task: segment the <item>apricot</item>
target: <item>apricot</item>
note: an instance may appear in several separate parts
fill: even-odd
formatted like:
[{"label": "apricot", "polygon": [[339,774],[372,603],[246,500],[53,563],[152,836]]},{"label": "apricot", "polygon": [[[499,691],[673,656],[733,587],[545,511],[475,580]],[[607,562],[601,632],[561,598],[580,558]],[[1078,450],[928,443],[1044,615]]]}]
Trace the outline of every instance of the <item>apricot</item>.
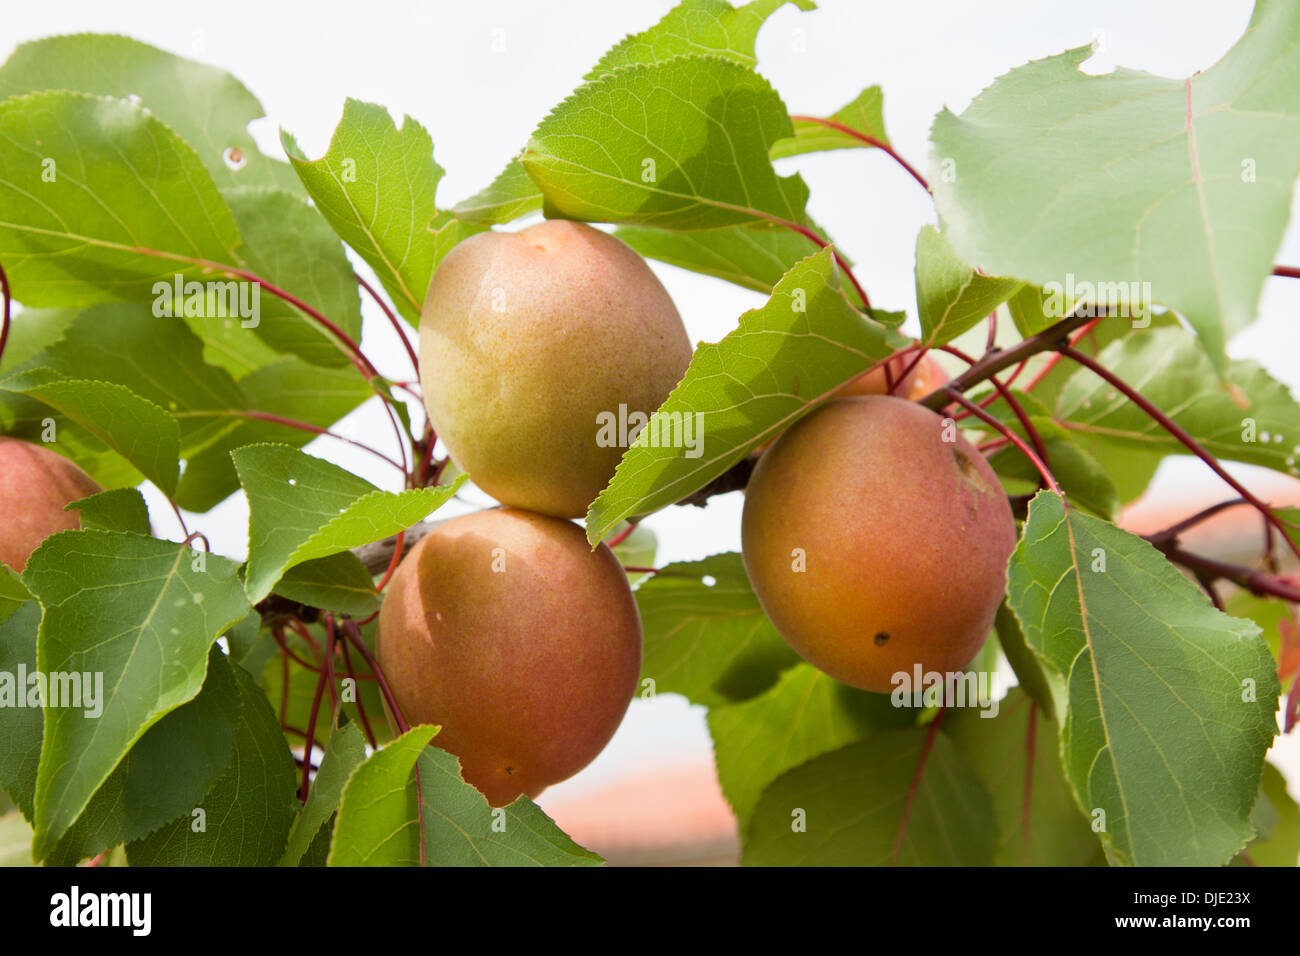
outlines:
[{"label": "apricot", "polygon": [[69,503],[98,493],[104,490],[72,461],[42,446],[9,437],[0,437],[0,562],[19,572],[24,570],[28,557],[49,536],[59,531],[80,529],[80,514],[62,509]]},{"label": "apricot", "polygon": [[[948,381],[947,373],[931,354],[927,353],[917,362],[915,352],[891,357],[885,364],[862,374],[841,388],[836,397],[879,395],[889,394],[889,382],[896,383],[892,394],[911,400],[919,400]],[[885,371],[886,365],[889,369],[888,379]]]},{"label": "apricot", "polygon": [[993,471],[978,452],[926,407],[894,396],[869,396],[831,400],[790,427],[759,460],[748,486],[742,521],[742,558],[755,593],[774,626],[801,657],[840,681],[868,691],[888,692],[897,672],[960,672],[986,640],[1005,589],[1005,569],[1018,535],[1008,501]]},{"label": "apricot", "polygon": [[432,424],[456,462],[480,488],[504,504],[561,517],[581,517],[612,476],[625,449],[601,430],[602,417],[654,413],[685,373],[693,353],[688,336],[670,296],[640,256],[619,239],[582,223],[554,219],[513,233],[484,232],[462,241],[440,264],[428,290],[420,322],[420,364],[425,402]]},{"label": "apricot", "polygon": [[452,519],[422,538],[400,564],[389,585],[378,623],[377,652],[384,675],[407,723],[442,725],[433,744],[460,757],[464,779],[478,788],[495,807],[508,804],[522,794],[532,797],[583,769],[601,752],[619,725],[635,691],[641,663],[642,633],[638,610],[621,565],[605,544],[592,551],[581,528],[570,521],[501,507]]}]

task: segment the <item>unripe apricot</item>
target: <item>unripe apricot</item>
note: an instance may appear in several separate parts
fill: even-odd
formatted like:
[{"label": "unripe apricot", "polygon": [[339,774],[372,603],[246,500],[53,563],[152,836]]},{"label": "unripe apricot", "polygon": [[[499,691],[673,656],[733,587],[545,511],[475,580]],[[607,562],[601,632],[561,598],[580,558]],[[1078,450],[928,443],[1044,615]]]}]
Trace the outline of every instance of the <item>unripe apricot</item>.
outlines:
[{"label": "unripe apricot", "polygon": [[583,769],[601,752],[618,727],[634,693],[641,663],[642,633],[638,610],[622,567],[605,544],[592,551],[582,530],[572,522],[514,509],[492,509],[449,520],[421,539],[394,572],[378,621],[377,652],[384,675],[407,723],[442,725],[433,745],[459,756],[464,778],[479,789],[494,806],[506,805],[522,794],[532,797]]},{"label": "unripe apricot", "polygon": [[515,233],[484,232],[464,240],[439,264],[425,300],[420,323],[420,359],[424,396],[431,422],[457,464],[486,492],[502,503],[560,517],[580,517],[609,481],[625,449],[600,431],[602,417],[654,413],[684,375],[693,351],[675,304],[642,258],[619,239],[581,223],[553,219]]},{"label": "unripe apricot", "polygon": [[760,459],[749,482],[742,520],[743,560],[756,595],[775,628],[803,658],[840,681],[868,691],[890,692],[896,672],[911,674],[916,663],[926,672],[960,673],[986,640],[1005,590],[1005,568],[1018,536],[1008,501],[994,473],[979,453],[927,408],[894,396],[834,399],[791,426]]},{"label": "unripe apricot", "polygon": [[47,537],[59,531],[80,529],[80,514],[62,509],[69,503],[98,493],[104,490],[72,461],[44,447],[9,437],[0,437],[0,562],[19,572],[24,569],[29,556]]}]

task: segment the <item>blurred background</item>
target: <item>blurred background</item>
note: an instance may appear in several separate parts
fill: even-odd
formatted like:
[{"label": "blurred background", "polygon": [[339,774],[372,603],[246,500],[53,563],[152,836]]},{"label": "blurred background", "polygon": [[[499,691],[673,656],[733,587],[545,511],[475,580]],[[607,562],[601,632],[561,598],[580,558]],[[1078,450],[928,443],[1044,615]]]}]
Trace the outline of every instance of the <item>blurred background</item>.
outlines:
[{"label": "blurred background", "polygon": [[[258,96],[268,115],[251,127],[263,150],[280,157],[279,128],[290,131],[310,159],[324,154],[348,96],[386,106],[398,121],[407,114],[430,131],[443,168],[438,205],[446,208],[484,187],[525,142],[534,126],[616,41],[653,24],[674,4],[668,0],[402,0],[196,3],[68,0],[57,4],[7,4],[0,32],[0,60],[23,41],[67,32],[117,32],[228,70]],[[779,90],[791,112],[828,115],[870,84],[882,86],[887,134],[901,155],[924,170],[931,119],[944,106],[959,113],[992,79],[1025,62],[1096,41],[1087,72],[1105,72],[1118,65],[1177,78],[1208,68],[1238,39],[1250,18],[1251,0],[1188,4],[1179,0],[987,0],[979,5],[959,0],[822,0],[811,14],[788,5],[775,13],[758,36],[758,69]],[[581,775],[544,793],[538,802],[574,837],[617,863],[733,863],[738,850],[733,818],[717,786],[703,710],[674,695],[635,701],[611,747]],[[782,161],[782,172],[800,171],[812,190],[809,212],[854,259],[856,273],[877,306],[916,314],[912,258],[917,231],[935,218],[928,196],[879,150],[845,150]],[[1233,357],[1254,359],[1300,393],[1300,282],[1276,278],[1266,285],[1255,325],[1230,344]],[[707,509],[671,508],[646,521],[659,538],[658,564],[739,549],[740,496],[715,497]],[[1150,491],[1124,515],[1127,528],[1150,532],[1233,494],[1198,461],[1177,457],[1164,462]],[[720,340],[762,295],[654,262],[695,342]],[[1193,549],[1249,562],[1258,551],[1259,527],[1248,509],[1232,509],[1187,540]],[[216,551],[242,559],[246,550],[246,508],[234,499],[188,522],[208,535]],[[407,359],[381,315],[366,301],[365,350],[383,372],[403,378]],[[327,439],[306,450],[343,464],[381,487],[394,488],[393,475],[364,454]],[[1300,484],[1261,469],[1232,465],[1231,470],[1267,501],[1300,504]],[[390,433],[373,403],[335,426],[339,433],[369,439]],[[1272,755],[1300,797],[1300,740],[1280,737]],[[1300,265],[1300,232],[1294,223],[1275,261]],[[157,533],[173,536],[164,502],[151,499]],[[491,503],[473,491],[447,508],[446,515]]]}]

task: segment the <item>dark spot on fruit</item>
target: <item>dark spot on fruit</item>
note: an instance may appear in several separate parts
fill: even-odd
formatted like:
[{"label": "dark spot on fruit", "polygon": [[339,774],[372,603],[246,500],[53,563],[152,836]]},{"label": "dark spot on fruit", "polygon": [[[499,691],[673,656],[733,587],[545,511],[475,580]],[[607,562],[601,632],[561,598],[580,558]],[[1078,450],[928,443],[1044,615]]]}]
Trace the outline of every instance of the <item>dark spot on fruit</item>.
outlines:
[{"label": "dark spot on fruit", "polygon": [[506,767],[504,772],[508,775],[513,775],[514,772],[513,767]]},{"label": "dark spot on fruit", "polygon": [[874,644],[877,646],[882,646],[890,640],[890,634],[886,632],[878,632],[874,637]]}]

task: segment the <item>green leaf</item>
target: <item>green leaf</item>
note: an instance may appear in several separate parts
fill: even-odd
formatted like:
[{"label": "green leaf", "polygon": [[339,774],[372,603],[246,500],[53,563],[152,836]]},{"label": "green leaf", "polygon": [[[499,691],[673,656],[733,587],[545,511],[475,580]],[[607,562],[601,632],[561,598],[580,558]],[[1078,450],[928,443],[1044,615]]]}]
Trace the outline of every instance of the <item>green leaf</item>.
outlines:
[{"label": "green leaf", "polygon": [[252,604],[267,596],[289,568],[316,558],[321,558],[396,534],[421,521],[453,496],[464,478],[449,486],[412,490],[399,493],[385,492],[336,465],[285,446],[268,444],[243,447],[232,454],[248,499],[250,514],[246,589]]},{"label": "green leaf", "polygon": [[1103,842],[1114,859],[1129,865],[1222,865],[1244,846],[1252,834],[1249,817],[1259,783],[1260,767],[1277,728],[1274,719],[1279,689],[1273,662],[1255,624],[1222,614],[1149,543],[1096,518],[1066,510],[1060,495],[1042,491],[1031,503],[1022,539],[1010,561],[1008,596],[1030,645],[1067,687],[1068,704],[1057,712],[1065,774],[1081,807],[1091,816],[1104,811]]},{"label": "green leaf", "polygon": [[882,729],[914,725],[917,712],[893,706],[889,695],[861,691],[840,683],[807,664],[801,663],[781,673],[775,686],[759,696],[745,702],[709,709],[708,724],[713,740],[720,785],[743,830],[764,789],[781,774],[821,754],[830,752]]},{"label": "green leaf", "polygon": [[147,110],[130,102],[69,92],[42,92],[0,102],[0,138],[9,144],[0,155],[0,261],[5,262],[16,300],[35,306],[76,306],[102,301],[140,301],[152,298],[155,282],[171,282],[178,272],[191,279],[202,278],[194,259],[226,261],[240,241],[234,221],[219,192],[193,149]]},{"label": "green leaf", "polygon": [[5,716],[0,723],[0,790],[6,791],[27,820],[34,819],[35,796],[43,733],[43,713],[38,699],[31,696],[32,686],[18,678],[21,672],[29,677],[37,673],[37,635],[42,613],[40,605],[33,601],[24,604],[0,623],[0,674],[13,676],[8,679],[0,678],[0,698]]},{"label": "green leaf", "polygon": [[[657,550],[657,537],[651,529],[642,524],[637,524],[625,539],[611,549],[620,564],[626,567],[653,567]],[[648,577],[649,572],[627,572],[629,583],[634,586]],[[624,529],[620,529],[617,533],[621,534]]]},{"label": "green leaf", "polygon": [[289,158],[319,211],[338,233],[373,269],[399,312],[413,323],[417,321],[434,268],[450,248],[477,229],[436,209],[435,194],[444,171],[433,159],[433,143],[426,130],[408,116],[399,129],[384,107],[349,99],[325,157],[309,162],[290,135],[282,132],[282,142]]},{"label": "green leaf", "polygon": [[152,531],[147,504],[137,488],[120,488],[107,491],[70,503],[64,510],[73,510],[79,513],[83,528],[133,533],[148,536]]},{"label": "green leaf", "polygon": [[174,492],[179,474],[179,425],[168,412],[123,386],[101,381],[73,380],[38,381],[34,372],[6,379],[0,387],[21,392],[54,408],[83,427],[130,463],[169,497]]},{"label": "green leaf", "polygon": [[959,710],[945,715],[942,730],[949,735],[989,791],[997,821],[999,837],[995,863],[1004,866],[1075,866],[1104,865],[1105,859],[1101,846],[1075,801],[1062,772],[1053,723],[1022,690],[1013,687],[992,718],[984,711]]},{"label": "green leaf", "polygon": [[1009,604],[1004,600],[1000,606],[995,619],[995,629],[999,646],[1016,676],[1020,690],[1036,703],[1048,719],[1054,721],[1057,712],[1056,693],[1064,694],[1064,685],[1059,683],[1055,687],[1044,670],[1044,664],[1027,645],[1022,628]]},{"label": "green leaf", "polygon": [[[82,34],[44,38],[19,45],[0,70],[0,99],[43,90],[66,90],[138,101],[194,148],[213,179],[222,187],[245,185],[278,185],[285,188],[301,188],[288,165],[261,153],[247,130],[248,123],[265,115],[260,102],[234,77],[223,70],[179,57],[134,39],[118,35]],[[226,153],[237,149],[239,157]]]},{"label": "green leaf", "polygon": [[19,811],[13,810],[0,817],[0,867],[33,867],[37,865],[31,854],[31,845],[33,832],[30,826]]},{"label": "green leaf", "polygon": [[723,553],[699,561],[672,563],[643,583],[635,593],[645,635],[641,681],[651,680],[654,693],[679,693],[694,703],[712,707],[754,697],[775,684],[781,672],[800,661],[767,619],[750,585],[739,553]]},{"label": "green leaf", "polygon": [[296,866],[300,864],[320,832],[326,829],[339,807],[345,786],[353,773],[366,760],[365,741],[356,723],[333,727],[326,750],[302,811],[294,821],[286,850],[279,862],[279,866]]},{"label": "green leaf", "polygon": [[[1285,386],[1253,361],[1230,361],[1226,373],[1245,405],[1241,405],[1215,381],[1211,365],[1194,336],[1173,327],[1139,333],[1109,344],[1097,359],[1170,417],[1216,457],[1264,466],[1293,476],[1300,475],[1300,432],[1300,406]],[[1060,424],[1087,446],[1093,442],[1166,454],[1186,451],[1184,446],[1117,390],[1087,369],[1079,369],[1064,385],[1055,411]]]},{"label": "green leaf", "polygon": [[798,176],[777,177],[767,153],[773,142],[794,133],[784,105],[767,81],[743,65],[715,57],[685,56],[651,64],[627,66],[580,87],[538,126],[521,161],[544,193],[547,216],[684,229],[711,229],[763,220],[804,223],[808,188]]},{"label": "green leaf", "polygon": [[330,866],[410,866],[419,864],[419,815],[413,773],[419,755],[440,728],[431,726],[416,726],[372,755],[350,775],[342,794],[328,860]]},{"label": "green leaf", "polygon": [[779,777],[761,796],[745,839],[742,864],[763,866],[930,865],[984,866],[992,864],[996,823],[990,797],[974,772],[948,738],[928,728],[885,731],[816,758]]},{"label": "green leaf", "polygon": [[1078,68],[1094,51],[1085,46],[1013,69],[977,96],[959,118],[945,109],[935,119],[931,135],[936,161],[955,164],[956,176],[935,177],[935,202],[947,234],[960,256],[993,272],[1021,277],[1043,287],[1046,283],[1149,283],[1150,297],[1187,317],[1217,372],[1226,373],[1225,342],[1254,318],[1256,303],[1286,226],[1294,179],[1300,170],[1300,86],[1293,81],[1300,59],[1300,8],[1283,0],[1258,0],[1247,32],[1218,64],[1183,81],[1124,69],[1101,75],[1085,75]]},{"label": "green leaf", "polygon": [[[223,192],[245,242],[240,252],[251,271],[317,309],[357,343],[361,337],[360,296],[352,267],[335,232],[302,196],[284,190],[262,187],[247,187]],[[336,338],[314,319],[275,296],[258,292],[259,313],[256,334],[276,351],[293,354],[311,364],[337,367],[351,364]]]},{"label": "green leaf", "polygon": [[916,247],[916,290],[923,342],[928,345],[945,344],[986,319],[988,315],[1022,287],[1023,283],[1016,279],[982,275],[957,256],[948,241],[931,226],[925,226],[919,232]]},{"label": "green leaf", "polygon": [[[593,80],[620,67],[657,62],[684,54],[705,54],[726,58],[749,67],[756,66],[755,43],[759,30],[768,17],[790,0],[756,0],[737,9],[722,0],[683,0],[653,26],[639,33],[629,35],[608,51],[583,79]],[[524,168],[519,157],[514,157],[487,189],[456,205],[455,212],[459,218],[485,225],[503,224],[542,208],[542,195]],[[800,10],[813,9],[810,0],[793,0]]]},{"label": "green leaf", "polygon": [[239,695],[239,715],[229,761],[195,810],[201,810],[205,829],[196,833],[196,814],[188,813],[126,849],[131,866],[272,866],[281,857],[298,807],[294,763],[273,709],[250,675],[241,667],[232,667]]},{"label": "green leaf", "polygon": [[70,866],[110,848],[139,839],[181,816],[187,817],[229,762],[240,708],[239,692],[229,663],[218,647],[210,650],[207,676],[198,695],[155,723],[126,754],[45,862],[51,866]]},{"label": "green leaf", "polygon": [[661,439],[659,448],[649,443],[657,430],[647,426],[625,453],[610,484],[592,504],[587,517],[588,538],[594,543],[604,538],[625,518],[654,511],[679,500],[717,477],[767,439],[772,438],[872,364],[898,348],[904,342],[895,332],[854,310],[839,289],[837,272],[828,249],[802,260],[780,281],[768,303],[741,316],[738,327],[717,344],[703,343],[697,348],[687,373],[656,414],[666,438],[682,438],[682,429],[674,423],[693,423],[696,447],[666,447],[674,442]]},{"label": "green leaf", "polygon": [[46,707],[44,739],[36,792],[37,855],[43,858],[77,817],[125,753],[155,722],[199,693],[205,676],[209,648],[224,630],[250,613],[233,562],[216,555],[202,554],[175,543],[130,534],[76,530],[52,535],[30,556],[23,580],[45,609],[38,641],[38,666],[45,673],[102,675],[102,695],[97,693],[97,719],[85,719],[88,708]]},{"label": "green leaf", "polygon": [[[864,148],[872,145],[846,131],[815,120],[795,118],[793,122],[795,135],[790,139],[779,141],[772,148],[770,156],[774,159],[814,152],[851,148]],[[871,137],[885,145],[889,145],[883,122],[883,95],[879,86],[872,86],[865,89],[848,104],[827,118],[832,122]]]},{"label": "green leaf", "polygon": [[1286,779],[1274,765],[1265,762],[1263,769],[1260,795],[1256,810],[1256,817],[1262,806],[1267,806],[1270,818],[1267,830],[1257,827],[1260,831],[1256,839],[1243,852],[1249,856],[1250,864],[1257,866],[1273,866],[1295,868],[1300,858],[1300,807],[1288,792]]},{"label": "green leaf", "polygon": [[0,622],[18,610],[22,605],[31,600],[32,596],[23,585],[19,575],[6,565],[0,565]]},{"label": "green leaf", "polygon": [[291,567],[276,585],[275,591],[282,596],[304,604],[359,618],[367,617],[379,609],[380,601],[372,576],[353,552],[343,551],[329,556],[309,561]]},{"label": "green leaf", "polygon": [[[75,311],[60,336],[25,363],[23,368],[49,367],[62,378],[110,382],[124,387],[178,417],[182,454],[204,447],[233,426],[227,419],[185,417],[189,412],[245,408],[245,400],[238,385],[225,370],[205,363],[202,339],[187,325],[173,317],[155,315],[151,305],[135,303],[97,305]],[[166,361],[157,361],[158,355],[166,355]]]},{"label": "green leaf", "polygon": [[[622,226],[614,234],[641,254],[676,266],[727,280],[741,286],[768,294],[792,267],[815,250],[814,244],[806,237],[790,229],[765,223],[736,226],[702,232],[683,232],[646,226]],[[856,306],[862,305],[858,292],[850,287],[843,291]],[[810,220],[807,225],[825,239],[825,233]]]},{"label": "green leaf", "polygon": [[[330,426],[373,396],[373,391],[352,367],[333,369],[310,365],[293,356],[286,356],[243,377],[238,384],[244,395],[246,409],[270,413],[324,428]],[[179,421],[186,423],[217,422],[223,429],[215,441],[190,459],[178,485],[176,500],[181,507],[196,512],[207,511],[241,487],[230,453],[236,448],[259,443],[275,443],[299,448],[318,437],[314,433],[266,421],[214,412],[206,418],[201,411],[176,413]]]}]

